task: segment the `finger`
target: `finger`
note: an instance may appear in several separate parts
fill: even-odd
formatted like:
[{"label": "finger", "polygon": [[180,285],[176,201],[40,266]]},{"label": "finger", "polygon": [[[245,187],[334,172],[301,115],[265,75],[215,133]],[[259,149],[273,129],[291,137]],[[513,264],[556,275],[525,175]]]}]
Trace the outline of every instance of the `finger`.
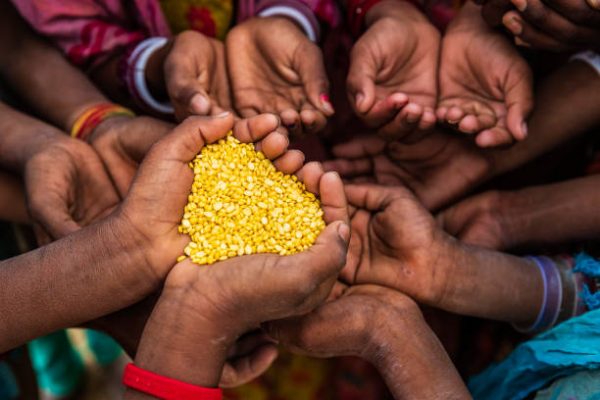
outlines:
[{"label": "finger", "polygon": [[276,159],[273,163],[276,168],[283,173],[288,174],[294,174],[302,167],[304,163],[305,157],[304,153],[298,150],[290,150],[284,153],[281,157]]},{"label": "finger", "polygon": [[52,238],[49,233],[45,231],[43,227],[39,224],[34,222],[32,227],[34,234],[38,247],[41,247],[46,245],[52,242]]},{"label": "finger", "polygon": [[458,124],[460,120],[464,117],[466,112],[460,107],[456,106],[451,106],[448,110],[445,118],[448,124]]},{"label": "finger", "polygon": [[326,126],[327,120],[324,114],[312,109],[301,110],[300,117],[301,121],[305,131],[308,132],[317,132],[321,130]]},{"label": "finger", "polygon": [[357,114],[366,114],[373,106],[375,102],[375,83],[377,72],[377,67],[375,64],[369,48],[359,41],[354,46],[351,52],[350,59],[350,66],[347,78],[347,91],[350,103]]},{"label": "finger", "polygon": [[334,114],[334,110],[329,99],[329,82],[325,70],[322,52],[320,48],[311,42],[307,47],[305,55],[299,58],[297,65],[297,70],[303,85],[306,96],[311,104],[318,110],[328,117]]},{"label": "finger", "polygon": [[343,221],[347,224],[349,223],[348,208],[343,183],[339,175],[335,172],[328,172],[323,174],[319,182],[321,206],[324,213],[323,217],[326,224],[329,224],[335,221]]},{"label": "finger", "polygon": [[296,173],[297,176],[300,181],[303,182],[307,190],[316,195],[319,195],[320,186],[319,183],[324,173],[322,166],[319,162],[309,162]]},{"label": "finger", "polygon": [[419,123],[423,113],[423,107],[415,103],[410,103],[401,110],[392,122],[387,124],[377,132],[388,140],[399,139],[405,137],[406,135],[415,131]]},{"label": "finger", "polygon": [[380,138],[369,136],[362,136],[364,137],[355,138],[348,142],[334,146],[332,150],[333,154],[337,157],[344,158],[361,158],[378,154],[384,150],[386,142]]},{"label": "finger", "polygon": [[506,84],[505,97],[505,101],[507,109],[506,124],[513,137],[517,140],[524,140],[527,136],[528,132],[527,121],[534,107],[533,80],[531,70],[526,66],[523,68],[516,69],[510,76]]},{"label": "finger", "polygon": [[359,185],[351,184],[345,186],[345,192],[349,203],[356,207],[371,211],[377,211],[385,209],[391,202],[400,197],[406,197],[415,198],[406,188],[400,186],[392,187],[373,184],[361,184]]},{"label": "finger", "polygon": [[436,116],[434,111],[433,108],[429,107],[425,107],[424,111],[418,126],[418,129],[424,131],[431,129],[435,126],[436,122]]},{"label": "finger", "polygon": [[510,144],[514,142],[513,136],[505,129],[498,127],[488,129],[481,132],[476,136],[476,143],[479,147],[486,148],[493,147]]},{"label": "finger", "polygon": [[69,210],[69,207],[65,199],[52,193],[31,193],[28,197],[29,208],[32,219],[40,225],[46,233],[48,233],[52,239],[57,240],[82,228],[73,218]]},{"label": "finger", "polygon": [[265,113],[252,117],[243,119],[236,122],[233,129],[234,136],[243,143],[247,143],[256,142],[263,138],[277,129],[280,124],[279,118],[273,114]]},{"label": "finger", "polygon": [[490,0],[485,3],[481,9],[482,16],[489,26],[498,27],[502,25],[502,19],[504,14],[512,9],[513,9],[513,5],[507,0]]},{"label": "finger", "polygon": [[355,159],[351,160],[341,159],[332,160],[324,162],[323,165],[324,170],[329,171],[334,171],[338,173],[342,176],[346,178],[354,177],[369,174],[373,172],[373,162],[371,158],[365,158],[361,159]]},{"label": "finger", "polygon": [[255,349],[251,354],[229,361],[224,365],[219,385],[220,387],[225,388],[237,387],[253,380],[263,374],[272,364],[278,356],[278,351],[276,346],[272,344],[265,344]]},{"label": "finger", "polygon": [[139,163],[146,155],[154,143],[158,141],[168,134],[174,127],[174,125],[161,120],[150,117],[136,117],[140,119],[148,119],[151,124],[152,129],[145,130],[139,129],[133,129],[126,134],[118,136],[120,141],[121,141],[123,148],[130,157]]},{"label": "finger", "polygon": [[396,92],[382,100],[376,100],[372,108],[365,114],[361,117],[369,127],[377,127],[388,122],[394,118],[402,108],[408,104],[409,100],[408,96],[404,93]]},{"label": "finger", "polygon": [[289,145],[289,140],[287,136],[278,132],[273,132],[256,144],[256,150],[262,152],[268,160],[273,160],[279,157],[285,153]]},{"label": "finger", "polygon": [[176,160],[186,164],[192,160],[200,151],[205,144],[213,143],[220,139],[225,137],[230,130],[232,130],[234,121],[233,114],[228,112],[216,117],[207,117],[193,116],[189,117],[179,125],[169,134],[157,143],[151,150],[148,156],[150,158]]},{"label": "finger", "polygon": [[458,130],[464,133],[471,134],[478,132],[481,129],[478,118],[474,115],[467,115],[461,119],[458,125]]}]

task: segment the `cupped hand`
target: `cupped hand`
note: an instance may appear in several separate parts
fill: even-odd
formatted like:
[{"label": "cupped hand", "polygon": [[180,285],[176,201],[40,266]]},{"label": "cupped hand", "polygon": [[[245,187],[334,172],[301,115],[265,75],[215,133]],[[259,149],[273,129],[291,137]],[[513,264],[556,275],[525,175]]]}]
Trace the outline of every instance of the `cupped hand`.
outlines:
[{"label": "cupped hand", "polygon": [[27,160],[24,171],[27,204],[40,244],[44,244],[67,235],[110,213],[119,201],[119,197],[97,153],[86,143],[67,137],[58,131],[32,150],[32,156]]},{"label": "cupped hand", "polygon": [[494,160],[487,152],[479,148],[466,138],[457,136],[438,129],[415,143],[386,142],[378,138],[368,137],[357,138],[333,148],[334,159],[324,163],[325,169],[338,171],[345,179],[372,177],[378,183],[386,185],[405,185],[414,192],[427,209],[435,210],[463,196],[491,176],[494,166]]},{"label": "cupped hand", "polygon": [[466,243],[496,250],[503,250],[511,247],[511,240],[506,228],[502,212],[503,205],[500,193],[496,191],[486,192],[467,198],[443,211],[436,216],[439,224],[444,230]]},{"label": "cupped hand", "polygon": [[350,68],[347,80],[347,90],[350,102],[358,116],[370,126],[379,128],[379,132],[386,137],[399,139],[415,131],[422,131],[431,128],[436,122],[434,111],[437,98],[437,72],[439,60],[440,35],[436,28],[428,22],[427,18],[409,2],[399,2],[392,0],[384,0],[367,12],[367,29],[354,46],[351,53]]},{"label": "cupped hand", "polygon": [[479,7],[473,4],[467,4],[448,29],[442,41],[442,52],[439,75],[440,89],[440,97],[436,113],[439,120],[453,126],[459,131],[469,134],[476,134],[476,143],[483,148],[502,145],[525,139],[527,135],[527,119],[533,108],[533,80],[531,71],[528,65],[508,39],[485,24],[481,16]]},{"label": "cupped hand", "polygon": [[[323,302],[329,294],[345,261],[350,233],[348,223],[347,207],[342,181],[336,173],[324,173],[317,163],[309,163],[297,172],[298,178],[305,183],[307,189],[320,196],[326,227],[308,250],[294,255],[258,254],[232,258],[202,267],[193,264],[188,259],[177,264],[168,274],[161,297],[146,326],[136,358],[136,364],[144,368],[188,382],[205,386],[216,386],[224,376],[224,367],[228,352],[237,338],[244,333],[255,329],[263,322],[307,313]],[[273,355],[262,355],[268,361]]]},{"label": "cupped hand", "polygon": [[143,116],[139,117],[123,117],[111,117],[100,123],[90,136],[88,140],[92,147],[96,150],[102,161],[121,197],[126,195],[139,165],[151,146],[174,128],[172,124],[150,117]]},{"label": "cupped hand", "polygon": [[435,305],[442,296],[446,281],[451,271],[447,268],[448,258],[452,257],[451,242],[446,234],[438,228],[433,217],[406,187],[390,187],[373,184],[349,184],[345,189],[351,211],[351,222],[352,236],[346,265],[340,276],[342,281],[350,285],[365,283],[386,286],[400,291],[426,304]]},{"label": "cupped hand", "polygon": [[117,216],[132,236],[149,248],[147,255],[148,264],[158,278],[164,277],[173,265],[175,260],[182,252],[189,239],[177,232],[193,181],[193,172],[188,165],[205,145],[215,142],[223,138],[233,129],[233,134],[242,142],[257,142],[256,146],[284,172],[288,168],[295,168],[304,161],[302,154],[297,151],[287,151],[288,142],[287,137],[275,131],[279,128],[279,120],[273,115],[261,115],[234,123],[234,116],[230,112],[213,117],[189,117],[169,134],[155,144],[148,153],[137,172],[128,194],[118,211]]},{"label": "cupped hand", "polygon": [[325,71],[322,52],[316,44],[311,42],[303,32],[290,20],[280,17],[254,18],[232,28],[226,39],[227,65],[232,88],[235,109],[245,118],[264,112],[276,113],[280,116],[284,125],[294,134],[321,130],[326,125],[326,119],[335,113],[328,99],[329,84]]},{"label": "cupped hand", "polygon": [[190,115],[215,115],[231,109],[231,102],[229,84],[227,76],[224,45],[221,41],[208,37],[197,31],[185,31],[176,36],[165,60],[163,70],[167,92],[175,111],[175,116],[179,121]]},{"label": "cupped hand", "polygon": [[568,51],[594,49],[600,51],[600,3],[594,0],[581,1],[559,0],[490,0],[485,2],[482,10],[484,18],[492,26],[504,25],[514,36],[517,44],[538,49],[554,51]]}]

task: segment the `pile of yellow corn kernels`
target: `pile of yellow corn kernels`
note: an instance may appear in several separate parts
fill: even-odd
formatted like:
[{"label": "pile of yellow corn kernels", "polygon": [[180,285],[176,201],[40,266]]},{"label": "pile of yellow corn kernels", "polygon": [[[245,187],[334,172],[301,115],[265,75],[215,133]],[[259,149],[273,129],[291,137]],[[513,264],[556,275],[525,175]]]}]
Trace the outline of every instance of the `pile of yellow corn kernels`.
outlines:
[{"label": "pile of yellow corn kernels", "polygon": [[273,253],[288,255],[303,251],[312,245],[325,226],[319,200],[294,176],[277,171],[273,164],[262,153],[255,150],[253,144],[242,143],[230,135],[216,143],[205,146],[190,165],[194,172],[194,181],[179,231],[189,235],[191,239],[179,261],[188,257],[196,264],[211,264],[231,257],[259,253]]}]

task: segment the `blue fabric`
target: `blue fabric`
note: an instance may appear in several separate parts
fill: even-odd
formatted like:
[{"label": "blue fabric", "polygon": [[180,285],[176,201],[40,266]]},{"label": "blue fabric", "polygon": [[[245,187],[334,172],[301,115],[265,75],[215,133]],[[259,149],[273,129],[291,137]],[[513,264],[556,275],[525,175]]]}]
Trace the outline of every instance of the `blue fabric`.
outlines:
[{"label": "blue fabric", "polygon": [[574,374],[581,371],[600,369],[600,308],[571,319],[551,329],[520,345],[503,361],[490,367],[470,380],[468,386],[474,398],[478,400],[520,400],[546,386],[556,379]]},{"label": "blue fabric", "polygon": [[103,333],[93,330],[86,330],[86,334],[89,348],[95,356],[98,363],[102,366],[108,365],[114,362],[123,352],[123,351],[119,344],[111,337]]},{"label": "blue fabric", "polygon": [[582,371],[571,376],[560,379],[555,382],[549,387],[538,392],[533,400],[600,400],[600,369],[593,371]]},{"label": "blue fabric", "polygon": [[19,388],[15,377],[8,364],[2,361],[0,364],[0,399],[5,400],[10,400],[17,399],[19,395]]},{"label": "blue fabric", "polygon": [[[596,260],[584,252],[580,252],[575,258],[575,265],[572,271],[582,273],[587,277],[596,278],[600,278],[600,262]],[[582,293],[579,294],[583,299],[588,309],[592,310],[600,308],[600,290],[593,294],[587,285],[584,285]]]}]

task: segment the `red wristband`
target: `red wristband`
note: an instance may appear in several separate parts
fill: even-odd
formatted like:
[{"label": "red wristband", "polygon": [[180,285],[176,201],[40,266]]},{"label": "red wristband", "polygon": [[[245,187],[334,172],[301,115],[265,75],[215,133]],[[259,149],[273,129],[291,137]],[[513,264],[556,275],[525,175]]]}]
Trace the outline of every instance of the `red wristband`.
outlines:
[{"label": "red wristband", "polygon": [[169,400],[222,400],[222,390],[219,388],[207,388],[194,385],[156,374],[138,367],[131,363],[126,366],[123,378],[123,384],[128,387],[160,399]]}]

